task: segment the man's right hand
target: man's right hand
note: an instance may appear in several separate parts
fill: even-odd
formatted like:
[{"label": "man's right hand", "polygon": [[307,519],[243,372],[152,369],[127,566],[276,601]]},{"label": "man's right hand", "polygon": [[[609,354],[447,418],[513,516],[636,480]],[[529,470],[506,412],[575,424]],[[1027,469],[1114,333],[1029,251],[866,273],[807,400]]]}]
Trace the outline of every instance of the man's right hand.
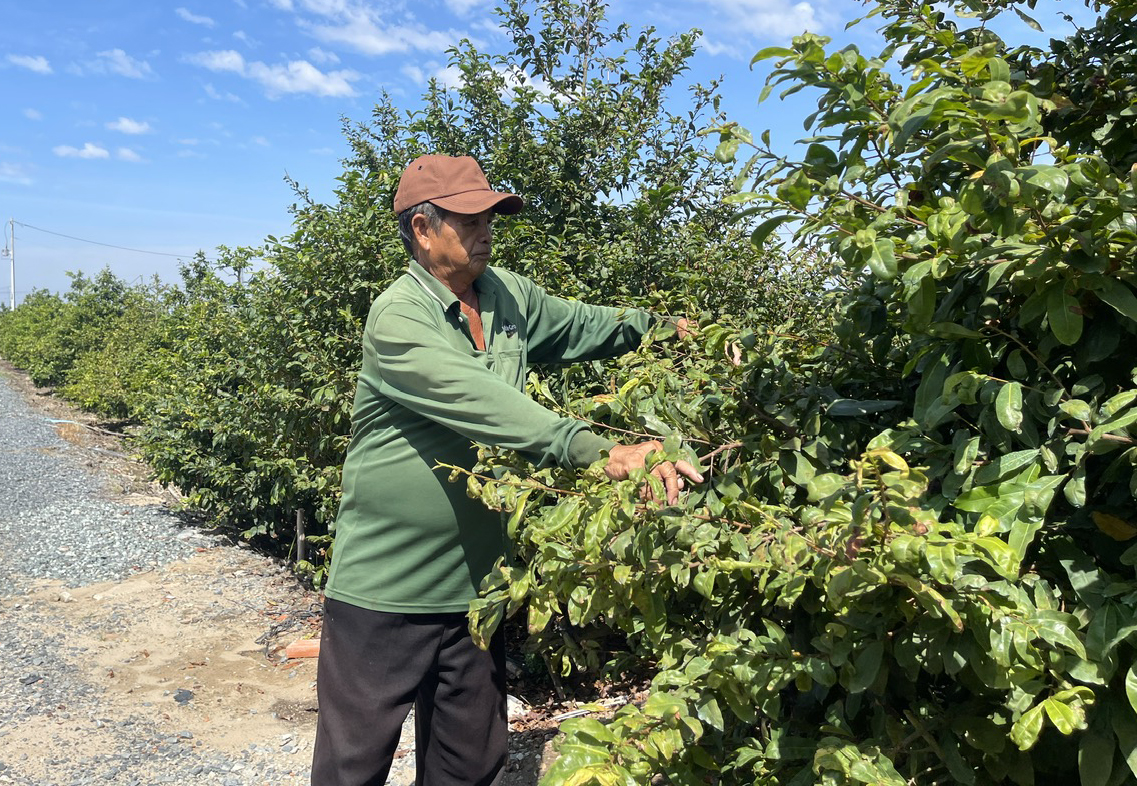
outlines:
[{"label": "man's right hand", "polygon": [[[632,470],[644,468],[647,455],[653,451],[660,452],[664,450],[663,444],[656,439],[632,445],[616,445],[609,452],[609,458],[605,468],[606,475],[613,480],[622,480],[628,478]],[[668,461],[657,464],[650,472],[663,482],[666,493],[667,504],[672,505],[677,503],[680,490],[684,488],[685,483],[684,478],[701,483],[705,479],[689,462],[681,460],[673,463]],[[650,485],[643,490],[644,497],[654,499]]]}]

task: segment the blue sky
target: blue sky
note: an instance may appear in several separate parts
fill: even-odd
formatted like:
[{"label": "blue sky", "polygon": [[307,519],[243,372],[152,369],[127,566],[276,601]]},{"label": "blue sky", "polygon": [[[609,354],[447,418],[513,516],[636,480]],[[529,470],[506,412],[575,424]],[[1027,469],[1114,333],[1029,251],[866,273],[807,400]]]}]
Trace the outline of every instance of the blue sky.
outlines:
[{"label": "blue sky", "polygon": [[[140,3],[135,0],[65,0],[6,4],[0,68],[4,114],[0,130],[0,220],[15,219],[16,300],[32,288],[67,289],[66,270],[93,273],[106,266],[127,281],[157,274],[170,283],[177,281],[177,258],[221,246],[251,245],[288,231],[292,193],[282,178],[291,175],[320,199],[329,199],[346,152],[340,132],[340,116],[363,121],[383,90],[403,109],[414,108],[430,76],[449,80],[446,49],[466,37],[488,53],[506,46],[489,1],[476,0],[210,0]],[[613,0],[608,13],[611,23],[628,22],[634,30],[653,24],[664,37],[697,26],[705,32],[689,81],[724,77],[724,108],[730,117],[755,131],[772,127],[776,144],[787,144],[801,134],[801,121],[810,110],[805,102],[755,104],[764,74],[749,70],[750,57],[761,47],[784,43],[804,29],[863,44],[871,33],[871,25],[844,32],[845,23],[865,10],[854,0],[697,0],[682,3]],[[7,260],[1,260],[0,299],[9,300]],[[156,253],[144,254],[101,246],[60,235]],[[1059,28],[1053,10],[1036,15],[1048,27]]]}]

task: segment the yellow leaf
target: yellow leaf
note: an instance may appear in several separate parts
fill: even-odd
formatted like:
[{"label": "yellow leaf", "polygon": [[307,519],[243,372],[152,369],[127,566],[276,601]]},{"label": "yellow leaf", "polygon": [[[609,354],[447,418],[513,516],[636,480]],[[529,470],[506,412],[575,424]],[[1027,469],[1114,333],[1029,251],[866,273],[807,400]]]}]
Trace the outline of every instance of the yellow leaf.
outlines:
[{"label": "yellow leaf", "polygon": [[1137,537],[1137,526],[1111,514],[1096,511],[1092,513],[1092,517],[1099,530],[1111,538],[1118,541],[1127,541]]}]

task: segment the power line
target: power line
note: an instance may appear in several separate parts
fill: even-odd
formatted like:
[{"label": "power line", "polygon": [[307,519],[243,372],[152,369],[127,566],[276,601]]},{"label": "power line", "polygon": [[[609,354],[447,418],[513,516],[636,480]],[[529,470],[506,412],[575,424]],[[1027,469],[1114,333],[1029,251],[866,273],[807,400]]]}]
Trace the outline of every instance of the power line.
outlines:
[{"label": "power line", "polygon": [[77,237],[49,230],[44,229],[18,221],[13,221],[17,225],[45,233],[77,241],[131,252],[170,257],[182,259],[193,256],[193,254],[175,254],[138,249],[125,247]]}]

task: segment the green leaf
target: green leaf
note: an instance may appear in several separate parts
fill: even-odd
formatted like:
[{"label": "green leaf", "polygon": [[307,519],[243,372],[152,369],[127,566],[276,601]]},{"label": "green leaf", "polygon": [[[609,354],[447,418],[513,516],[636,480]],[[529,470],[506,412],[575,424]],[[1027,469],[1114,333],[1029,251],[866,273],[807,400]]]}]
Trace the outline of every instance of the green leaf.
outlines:
[{"label": "green leaf", "polygon": [[980,438],[975,436],[959,444],[955,452],[953,470],[958,475],[964,475],[968,473],[977,458],[978,454]]},{"label": "green leaf", "polygon": [[1035,636],[1052,645],[1059,644],[1084,659],[1087,655],[1084,645],[1076,634],[1077,624],[1077,619],[1071,615],[1058,611],[1040,610],[1030,621],[1031,626],[1035,629]]},{"label": "green leaf", "polygon": [[697,702],[697,714],[698,718],[712,727],[720,731],[724,730],[725,726],[723,715],[716,699],[712,696],[704,696]]},{"label": "green leaf", "polygon": [[1136,714],[1137,712],[1137,662],[1126,672],[1125,683],[1125,692],[1131,706]]},{"label": "green leaf", "polygon": [[768,59],[772,57],[792,57],[794,54],[793,50],[784,47],[773,46],[762,49],[753,56],[750,65],[752,66],[764,59]]},{"label": "green leaf", "polygon": [[1105,277],[1100,288],[1095,291],[1098,297],[1124,316],[1137,323],[1137,298],[1131,288],[1115,278]]},{"label": "green leaf", "polygon": [[824,473],[814,477],[807,483],[807,491],[810,499],[816,501],[827,498],[836,493],[848,485],[848,480],[843,476],[832,473]]},{"label": "green leaf", "polygon": [[987,554],[998,573],[1008,580],[1017,580],[1021,562],[1016,552],[1004,541],[996,537],[988,536],[979,538],[975,541],[975,545],[982,549]]},{"label": "green leaf", "polygon": [[897,400],[880,400],[864,401],[849,399],[836,399],[826,410],[826,414],[830,417],[856,417],[894,409],[903,403]]},{"label": "green leaf", "polygon": [[868,265],[872,273],[877,277],[884,280],[891,280],[896,277],[898,270],[897,261],[895,255],[894,241],[890,238],[878,238],[874,244],[868,260]]},{"label": "green leaf", "polygon": [[1060,282],[1048,290],[1046,304],[1047,316],[1051,331],[1062,344],[1069,346],[1074,344],[1080,339],[1083,329],[1083,320],[1078,300],[1066,291],[1064,283]]},{"label": "green leaf", "polygon": [[1020,750],[1027,750],[1034,746],[1042,730],[1044,719],[1044,712],[1041,704],[1032,708],[1022,715],[1013,725],[1010,735],[1012,741],[1017,745]]},{"label": "green leaf", "polygon": [[1034,463],[1040,456],[1040,449],[1028,449],[1012,452],[996,458],[976,471],[975,482],[977,486],[986,485],[1000,480]]},{"label": "green leaf", "polygon": [[732,137],[722,141],[716,148],[715,153],[715,158],[721,162],[726,163],[732,162],[740,146],[740,141],[736,138]]},{"label": "green leaf", "polygon": [[1031,185],[1059,196],[1065,193],[1069,180],[1065,172],[1058,167],[1050,165],[1035,165],[1022,170],[1023,179]]},{"label": "green leaf", "polygon": [[1082,726],[1084,722],[1070,705],[1052,698],[1043,701],[1043,707],[1051,722],[1059,732],[1065,735],[1069,735]]},{"label": "green leaf", "polygon": [[772,232],[780,225],[795,218],[793,215],[781,215],[765,220],[754,229],[751,234],[751,241],[754,246],[761,247]]},{"label": "green leaf", "polygon": [[781,184],[777,187],[776,192],[777,197],[798,210],[804,210],[813,196],[815,188],[813,184],[802,170],[796,170]]},{"label": "green leaf", "polygon": [[597,743],[616,743],[616,737],[604,724],[594,718],[584,717],[566,719],[560,726],[560,731],[574,737],[586,737]]},{"label": "green leaf", "polygon": [[[1018,6],[1011,5],[1011,8],[1025,23],[1033,29],[1039,32],[1043,31],[1042,26],[1035,20],[1022,11]],[[1088,785],[1083,782],[1083,786],[1087,786]]]},{"label": "green leaf", "polygon": [[869,643],[857,656],[853,664],[853,673],[848,685],[848,689],[851,694],[861,693],[871,687],[876,680],[881,668],[884,651],[884,641],[877,640]]},{"label": "green leaf", "polygon": [[517,498],[515,507],[507,522],[507,535],[511,540],[516,538],[521,523],[524,518],[526,503],[533,489],[528,489],[520,494]]},{"label": "green leaf", "polygon": [[997,396],[995,404],[997,417],[1001,425],[1010,431],[1015,432],[1020,432],[1023,420],[1022,405],[1023,401],[1022,392],[1022,386],[1017,382],[1010,382],[1002,386]]},{"label": "green leaf", "polygon": [[1083,401],[1074,399],[1062,402],[1059,407],[1062,411],[1079,421],[1088,422],[1092,419],[1092,410],[1089,404]]},{"label": "green leaf", "polygon": [[976,339],[984,337],[982,333],[952,322],[941,322],[930,323],[927,329],[928,333],[938,338],[951,339]]},{"label": "green leaf", "polygon": [[1009,545],[1014,551],[1020,563],[1025,556],[1026,552],[1042,525],[1042,520],[1038,518],[1028,518],[1016,517],[1012,523],[1009,536]]}]

